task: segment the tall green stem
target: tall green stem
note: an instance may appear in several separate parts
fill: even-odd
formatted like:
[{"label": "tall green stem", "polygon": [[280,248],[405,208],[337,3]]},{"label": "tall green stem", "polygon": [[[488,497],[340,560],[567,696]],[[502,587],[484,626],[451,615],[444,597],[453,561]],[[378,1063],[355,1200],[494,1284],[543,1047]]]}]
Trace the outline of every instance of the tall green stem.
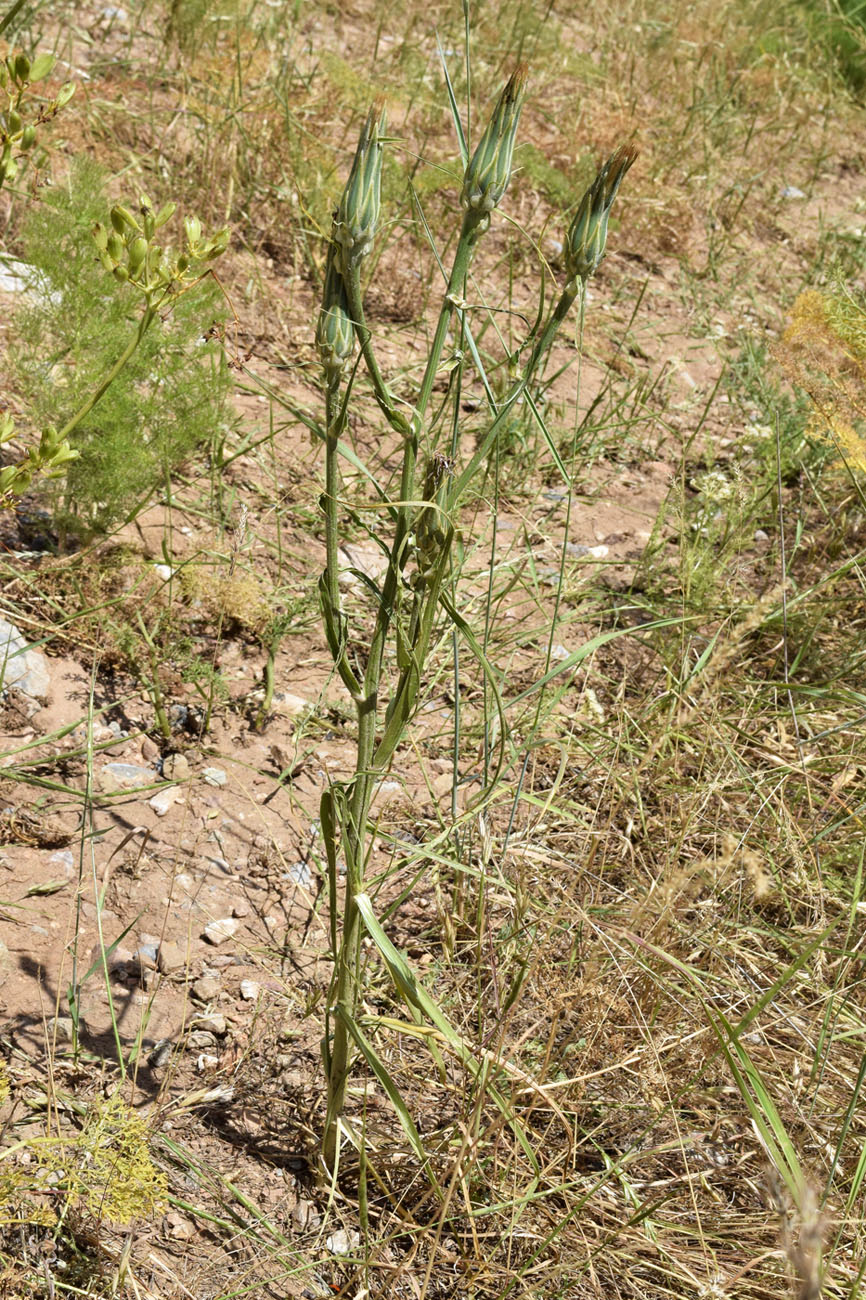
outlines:
[{"label": "tall green stem", "polygon": [[[354,1018],[358,995],[358,965],[360,946],[360,918],[354,898],[363,890],[366,853],[366,826],[377,773],[381,766],[380,754],[374,768],[378,719],[378,706],[384,654],[403,567],[411,527],[418,445],[456,303],[456,294],[462,294],[479,231],[477,217],[468,213],[464,220],[446,292],[410,426],[396,410],[373,353],[369,331],[365,323],[357,272],[346,287],[349,306],[356,324],[356,331],[379,405],[391,423],[404,434],[404,452],[394,537],[361,690],[355,693],[358,733],[355,773],[349,789],[342,834],[346,873],[342,931],[329,1006],[344,1005]],[[333,1170],[339,1141],[339,1120],[344,1108],[350,1058],[349,1032],[344,1017],[337,1017],[333,1026],[333,1042],[328,1044],[328,1103],[323,1154],[326,1166]],[[326,447],[326,516],[334,522],[328,529],[328,595],[334,609],[338,609],[336,504],[337,488],[337,439],[331,407],[337,398],[329,389],[328,436]],[[429,626],[423,629],[429,639]]]}]

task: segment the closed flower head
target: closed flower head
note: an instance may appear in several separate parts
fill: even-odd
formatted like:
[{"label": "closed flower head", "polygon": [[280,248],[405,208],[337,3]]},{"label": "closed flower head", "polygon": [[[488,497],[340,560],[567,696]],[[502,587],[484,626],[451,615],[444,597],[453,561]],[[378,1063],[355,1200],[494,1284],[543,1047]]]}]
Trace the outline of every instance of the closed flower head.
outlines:
[{"label": "closed flower head", "polygon": [[316,342],[328,382],[336,381],[341,373],[345,363],[354,350],[355,335],[342,276],[337,268],[337,246],[332,242],[329,248],[327,262],[322,303],[316,333]]},{"label": "closed flower head", "polygon": [[585,281],[595,272],[604,256],[609,214],[622,179],[637,157],[637,150],[631,143],[620,146],[604,164],[583,197],[568,233],[566,245],[566,270],[570,281],[579,278]]},{"label": "closed flower head", "polygon": [[380,207],[380,195],[385,109],[382,101],[378,101],[371,109],[362,129],[350,175],[343,193],[335,216],[334,237],[340,251],[341,268],[345,276],[369,252],[377,229]]},{"label": "closed flower head", "polygon": [[527,73],[526,65],[520,64],[514,71],[501,93],[489,122],[465,172],[461,201],[465,209],[484,215],[488,214],[497,206],[504,194],[510,178],[515,138],[524,96]]}]

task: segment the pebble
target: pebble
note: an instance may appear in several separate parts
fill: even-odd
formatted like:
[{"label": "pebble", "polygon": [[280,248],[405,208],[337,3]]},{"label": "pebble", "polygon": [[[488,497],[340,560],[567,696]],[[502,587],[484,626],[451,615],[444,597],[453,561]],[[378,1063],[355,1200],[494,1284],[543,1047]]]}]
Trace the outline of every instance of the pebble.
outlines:
[{"label": "pebble", "polygon": [[57,1016],[48,1021],[48,1027],[49,1037],[55,1037],[59,1041],[72,1041],[74,1034],[74,1024],[72,1018],[67,1016]]},{"label": "pebble", "polygon": [[754,534],[754,542],[765,542],[769,541],[769,535],[765,530],[758,528]]},{"label": "pebble", "polygon": [[205,782],[210,785],[216,787],[222,787],[226,785],[228,779],[226,772],[222,769],[214,767],[205,767],[202,772],[202,776]]},{"label": "pebble", "polygon": [[134,953],[134,956],[142,970],[151,970],[156,968],[158,959],[159,946],[158,942],[143,942]]},{"label": "pebble", "polygon": [[196,1068],[198,1073],[203,1074],[217,1068],[219,1064],[218,1057],[208,1054],[202,1053],[197,1057]]},{"label": "pebble", "polygon": [[582,544],[572,543],[566,543],[566,549],[567,553],[574,556],[579,557],[587,556],[598,559],[603,559],[609,554],[609,547],[606,545],[599,545],[591,547]]},{"label": "pebble", "polygon": [[202,975],[192,986],[192,992],[199,999],[204,1002],[208,1002],[219,996],[221,989],[221,984],[218,978],[207,975]]},{"label": "pebble", "polygon": [[311,703],[302,697],[290,693],[276,692],[273,699],[273,705],[275,712],[290,717],[297,717],[311,711],[313,707]]},{"label": "pebble", "polygon": [[570,653],[566,646],[560,644],[555,644],[551,649],[551,658],[558,661],[562,661],[568,658]]},{"label": "pebble", "polygon": [[176,753],[166,757],[163,764],[163,775],[169,780],[176,782],[181,782],[189,779],[191,772],[189,761],[184,754]]},{"label": "pebble", "polygon": [[312,882],[312,874],[308,865],[304,862],[297,862],[291,866],[283,877],[305,888],[310,886]]},{"label": "pebble", "polygon": [[188,1043],[190,1047],[204,1049],[216,1047],[216,1039],[213,1033],[204,1029],[195,1029],[190,1032],[188,1038]]},{"label": "pebble", "polygon": [[[384,551],[378,547],[365,547],[352,543],[348,543],[339,548],[338,553],[340,564],[355,570],[374,580],[382,576],[388,568],[388,557]],[[350,585],[359,581],[356,575],[350,572],[341,571],[338,578],[340,585]]]},{"label": "pebble", "polygon": [[240,992],[241,998],[247,1001],[253,1001],[257,1000],[261,992],[261,987],[256,981],[249,979],[245,979],[240,982]]},{"label": "pebble", "polygon": [[189,1240],[193,1233],[193,1228],[189,1221],[175,1211],[171,1211],[164,1216],[163,1223],[163,1228],[165,1235],[175,1240]]},{"label": "pebble", "polygon": [[[123,974],[128,966],[133,963],[134,959],[133,953],[128,949],[119,945],[114,951],[107,955],[108,968],[110,973]],[[101,950],[97,944],[91,954],[91,964],[101,960]]]},{"label": "pebble", "polygon": [[27,711],[37,712],[40,701],[50,692],[50,678],[47,661],[42,652],[36,649],[28,649],[28,642],[16,626],[0,617],[0,683],[5,688],[13,687],[28,699],[33,708]]},{"label": "pebble", "polygon": [[173,1048],[173,1044],[171,1039],[162,1039],[157,1042],[147,1058],[148,1064],[153,1068],[161,1068],[166,1065],[171,1055]]},{"label": "pebble", "polygon": [[321,1221],[321,1216],[313,1203],[302,1199],[298,1201],[291,1211],[291,1217],[296,1227],[301,1230],[314,1229],[318,1227]]},{"label": "pebble", "polygon": [[230,954],[221,954],[212,957],[212,965],[217,971],[235,963],[236,959],[234,955]]},{"label": "pebble", "polygon": [[241,899],[233,906],[232,913],[233,918],[244,918],[250,915],[251,911],[251,905],[247,899]]},{"label": "pebble", "polygon": [[795,186],[788,185],[782,188],[779,192],[779,197],[785,199],[803,199],[807,197],[804,191]]},{"label": "pebble", "polygon": [[227,1024],[225,1016],[218,1013],[214,1013],[196,1017],[195,1023],[197,1027],[196,1032],[206,1032],[219,1037],[225,1036],[227,1032]]},{"label": "pebble", "polygon": [[184,968],[187,960],[185,951],[177,944],[164,940],[159,946],[157,956],[158,969],[165,974],[172,974]]},{"label": "pebble", "polygon": [[157,816],[162,817],[166,815],[176,800],[178,792],[177,787],[173,786],[169,786],[157,792],[148,802],[150,807],[156,812]]},{"label": "pebble", "polygon": [[112,762],[103,767],[99,774],[103,789],[110,791],[114,789],[129,789],[154,783],[155,775],[153,769],[136,764],[120,762]]},{"label": "pebble", "polygon": [[205,928],[203,933],[206,940],[213,945],[217,946],[229,939],[233,938],[239,928],[239,923],[237,919],[228,917],[211,921]]},{"label": "pebble", "polygon": [[0,261],[0,291],[11,293],[20,292],[26,292],[33,282],[34,277],[38,274],[32,266],[22,261],[4,255]]},{"label": "pebble", "polygon": [[360,1234],[355,1231],[348,1231],[341,1229],[326,1238],[325,1247],[330,1253],[338,1255],[347,1255],[360,1246]]},{"label": "pebble", "polygon": [[142,758],[148,763],[153,763],[159,758],[159,746],[149,737],[145,737],[142,742],[141,747]]}]

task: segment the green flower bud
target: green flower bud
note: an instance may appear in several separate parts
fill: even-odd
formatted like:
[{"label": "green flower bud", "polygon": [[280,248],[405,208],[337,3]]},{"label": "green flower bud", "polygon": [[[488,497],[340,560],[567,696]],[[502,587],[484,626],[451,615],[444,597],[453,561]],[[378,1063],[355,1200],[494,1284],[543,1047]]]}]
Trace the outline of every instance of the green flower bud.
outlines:
[{"label": "green flower bud", "polygon": [[115,230],[120,235],[124,235],[129,230],[140,231],[140,225],[128,208],[118,204],[112,207],[110,214],[111,223]]},{"label": "green flower bud", "polygon": [[7,115],[6,130],[10,136],[15,137],[21,132],[23,125],[23,121],[20,114],[12,108]]},{"label": "green flower bud", "polygon": [[354,326],[349,311],[343,279],[336,265],[338,254],[338,247],[332,242],[329,248],[322,302],[316,333],[316,342],[328,382],[336,380],[341,373],[347,360],[354,350],[355,338]]},{"label": "green flower bud", "polygon": [[130,277],[133,278],[137,276],[143,266],[148,250],[148,244],[146,239],[142,236],[138,236],[129,246],[127,255],[128,259],[127,266]]},{"label": "green flower bud", "polygon": [[570,281],[579,278],[585,281],[595,272],[604,256],[609,214],[622,179],[637,158],[637,150],[631,143],[620,146],[602,167],[581,200],[567,236],[565,253],[566,271]]},{"label": "green flower bud", "polygon": [[53,69],[56,61],[55,55],[43,52],[36,56],[30,69],[29,80],[31,84],[37,83],[47,77]]},{"label": "green flower bud", "polygon": [[170,201],[161,208],[155,219],[156,228],[158,229],[165,225],[172,217],[176,209],[176,203]]},{"label": "green flower bud", "polygon": [[209,240],[205,243],[199,255],[206,261],[210,261],[214,260],[223,254],[226,250],[228,246],[230,238],[230,232],[226,227],[219,231]]},{"label": "green flower bud", "polygon": [[23,53],[16,56],[14,63],[14,77],[17,82],[22,85],[28,82],[30,74],[31,65],[29,60]]},{"label": "green flower bud", "polygon": [[465,172],[461,200],[465,209],[487,215],[501,202],[510,178],[515,138],[524,96],[527,73],[527,66],[521,63],[514,71],[500,95],[489,122]]},{"label": "green flower bud", "polygon": [[147,240],[151,240],[155,234],[156,226],[156,220],[152,205],[149,199],[146,195],[141,195],[139,199],[139,208],[145,236]]},{"label": "green flower bud", "polygon": [[372,245],[379,219],[383,143],[382,139],[385,128],[385,107],[379,100],[371,109],[362,130],[348,181],[342,195],[334,220],[333,237],[337,244],[343,274],[348,275],[352,266],[368,253]]},{"label": "green flower bud", "polygon": [[30,124],[24,128],[21,138],[21,147],[23,151],[29,151],[34,145],[36,141],[36,129],[34,125]]},{"label": "green flower bud", "polygon": [[124,246],[119,236],[114,231],[107,236],[106,245],[106,251],[108,255],[114,262],[118,262],[123,254]]},{"label": "green flower bud", "polygon": [[184,218],[184,228],[190,253],[195,256],[197,246],[201,239],[202,229],[200,220],[195,216]]}]

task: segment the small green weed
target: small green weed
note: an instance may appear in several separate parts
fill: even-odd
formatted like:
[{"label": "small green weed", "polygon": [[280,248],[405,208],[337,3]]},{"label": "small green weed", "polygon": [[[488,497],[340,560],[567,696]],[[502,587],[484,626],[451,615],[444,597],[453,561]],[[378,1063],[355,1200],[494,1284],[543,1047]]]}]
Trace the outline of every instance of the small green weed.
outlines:
[{"label": "small green weed", "polygon": [[[139,507],[187,455],[210,439],[224,417],[229,380],[219,344],[207,344],[204,335],[209,325],[222,319],[226,311],[215,287],[200,285],[195,292],[175,298],[171,315],[158,317],[127,365],[91,411],[78,424],[71,441],[80,455],[70,466],[64,484],[55,491],[55,517],[62,531],[85,536],[109,529]],[[67,182],[46,192],[42,205],[27,217],[22,236],[23,254],[39,273],[35,290],[16,315],[16,378],[31,406],[35,423],[60,427],[85,403],[117,360],[137,328],[135,291],[110,283],[95,253],[91,229],[105,214],[105,175],[95,163],[81,158],[73,164]]]}]

